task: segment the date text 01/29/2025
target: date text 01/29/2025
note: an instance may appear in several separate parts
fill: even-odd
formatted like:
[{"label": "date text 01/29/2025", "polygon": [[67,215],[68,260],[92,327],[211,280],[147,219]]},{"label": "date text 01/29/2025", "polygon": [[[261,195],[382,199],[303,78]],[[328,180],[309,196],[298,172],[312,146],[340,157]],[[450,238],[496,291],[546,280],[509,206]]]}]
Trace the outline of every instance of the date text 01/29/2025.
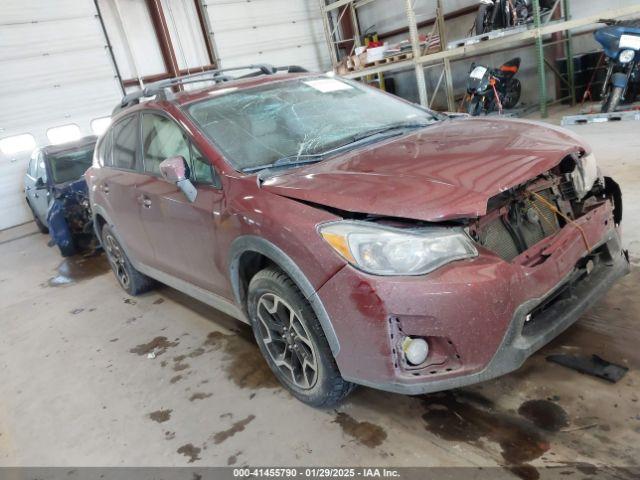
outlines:
[{"label": "date text 01/29/2025", "polygon": [[237,468],[233,469],[233,478],[294,478],[298,476],[306,478],[354,478],[358,477],[365,478],[390,478],[399,477],[400,473],[396,469],[378,468],[303,468],[287,467],[289,468]]}]

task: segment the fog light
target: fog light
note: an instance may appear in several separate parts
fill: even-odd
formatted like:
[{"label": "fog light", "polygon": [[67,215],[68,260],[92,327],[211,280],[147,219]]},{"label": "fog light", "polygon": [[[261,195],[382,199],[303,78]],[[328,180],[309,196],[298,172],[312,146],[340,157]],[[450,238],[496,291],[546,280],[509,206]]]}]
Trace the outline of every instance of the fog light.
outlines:
[{"label": "fog light", "polygon": [[402,349],[408,363],[412,365],[421,365],[426,359],[429,352],[429,347],[427,341],[421,338],[417,338],[405,337],[402,343]]}]

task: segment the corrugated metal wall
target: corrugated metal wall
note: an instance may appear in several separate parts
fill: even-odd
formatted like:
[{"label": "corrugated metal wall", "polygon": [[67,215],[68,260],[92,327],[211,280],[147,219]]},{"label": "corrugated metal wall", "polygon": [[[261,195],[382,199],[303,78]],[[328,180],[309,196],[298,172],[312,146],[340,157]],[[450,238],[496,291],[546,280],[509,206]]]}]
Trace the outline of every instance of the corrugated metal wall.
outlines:
[{"label": "corrugated metal wall", "polygon": [[[79,126],[83,134],[91,134],[90,120],[108,115],[120,96],[119,86],[114,77],[114,69],[105,47],[106,42],[92,1],[62,0],[2,0],[0,11],[0,70],[2,77],[0,92],[0,139],[25,132],[32,134],[38,144],[48,144],[46,133],[48,128],[73,123]],[[22,191],[22,180],[30,152],[12,155],[0,154],[0,230],[32,219]]]}]

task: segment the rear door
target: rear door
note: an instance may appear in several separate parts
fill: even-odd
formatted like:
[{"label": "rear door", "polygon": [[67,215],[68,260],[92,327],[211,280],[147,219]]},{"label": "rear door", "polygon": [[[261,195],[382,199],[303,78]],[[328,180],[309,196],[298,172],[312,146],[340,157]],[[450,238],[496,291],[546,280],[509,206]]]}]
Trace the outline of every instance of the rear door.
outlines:
[{"label": "rear door", "polygon": [[117,237],[123,243],[128,254],[135,261],[151,265],[153,261],[153,253],[151,245],[140,220],[140,205],[138,201],[137,185],[143,182],[147,179],[139,170],[141,164],[139,142],[139,114],[135,113],[121,119],[112,126],[109,132],[110,145],[106,146],[104,165],[96,179],[95,186],[101,197],[111,221],[115,227]]},{"label": "rear door", "polygon": [[[147,180],[138,186],[142,222],[154,249],[156,267],[164,272],[217,294],[225,291],[225,278],[216,265],[216,234],[220,221],[224,198],[211,165],[194,146],[183,129],[169,116],[160,113],[142,112],[142,146],[143,168]],[[160,176],[159,165],[164,159],[178,155],[183,157],[190,167],[190,177],[198,191],[196,200],[191,204],[176,186],[165,181]]]}]

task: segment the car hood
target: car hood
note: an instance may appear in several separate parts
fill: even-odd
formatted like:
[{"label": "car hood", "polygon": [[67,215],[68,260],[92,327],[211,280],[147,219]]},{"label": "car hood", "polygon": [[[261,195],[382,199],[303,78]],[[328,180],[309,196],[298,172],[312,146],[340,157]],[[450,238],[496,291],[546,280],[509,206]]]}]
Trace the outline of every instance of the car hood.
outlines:
[{"label": "car hood", "polygon": [[363,147],[325,161],[289,171],[267,179],[262,187],[278,195],[351,212],[433,221],[482,216],[486,212],[488,200],[502,191],[521,184],[554,167],[568,154],[579,151],[591,151],[584,143],[570,132],[551,125],[521,120],[461,118],[443,121],[411,134]]}]

